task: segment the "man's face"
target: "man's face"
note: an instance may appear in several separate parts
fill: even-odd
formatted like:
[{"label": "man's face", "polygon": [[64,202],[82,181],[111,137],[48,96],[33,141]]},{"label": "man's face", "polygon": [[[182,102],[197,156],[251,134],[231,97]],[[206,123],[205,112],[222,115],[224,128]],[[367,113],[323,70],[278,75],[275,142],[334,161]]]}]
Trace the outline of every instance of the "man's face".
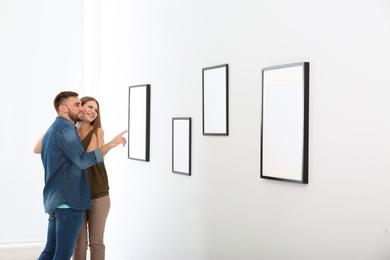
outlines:
[{"label": "man's face", "polygon": [[84,109],[79,98],[77,97],[69,97],[67,101],[67,102],[63,105],[67,107],[69,118],[74,121],[74,123],[82,121],[83,117],[83,113]]}]

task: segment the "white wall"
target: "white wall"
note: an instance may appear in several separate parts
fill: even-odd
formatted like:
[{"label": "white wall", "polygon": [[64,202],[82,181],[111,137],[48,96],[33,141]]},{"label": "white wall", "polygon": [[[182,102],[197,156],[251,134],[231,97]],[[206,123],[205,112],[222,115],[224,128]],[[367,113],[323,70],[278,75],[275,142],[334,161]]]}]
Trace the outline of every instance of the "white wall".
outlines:
[{"label": "white wall", "polygon": [[[390,139],[389,107],[390,33],[390,2],[385,0],[363,1],[312,1],[308,0],[240,1],[199,0],[195,1],[107,1],[101,0],[101,57],[100,74],[102,113],[107,136],[112,136],[127,126],[127,101],[128,85],[151,84],[151,161],[146,163],[126,159],[126,149],[117,149],[106,157],[111,189],[112,208],[108,221],[106,236],[107,246],[125,259],[326,259],[388,259],[390,255]],[[259,179],[259,145],[261,86],[261,68],[301,61],[310,61],[310,173],[308,186]],[[228,63],[230,71],[230,135],[226,137],[201,136],[201,68],[224,63]],[[171,173],[171,118],[175,116],[189,116],[193,118],[193,176],[188,177]]]},{"label": "white wall", "polygon": [[56,115],[53,105],[53,99],[58,92],[65,90],[81,91],[83,82],[82,37],[82,2],[74,0],[61,1],[41,0],[0,0],[0,86],[1,90],[0,117],[0,243],[7,243],[33,241],[42,241],[46,239],[47,223],[47,216],[44,212],[42,200],[42,192],[44,180],[43,170],[40,157],[32,152],[34,146],[37,140],[55,119]]},{"label": "white wall", "polygon": [[[389,105],[390,33],[390,3],[385,0],[363,1],[311,1],[307,0],[241,1],[204,0],[190,1],[149,1],[101,0],[100,68],[92,67],[92,74],[100,69],[100,92],[90,89],[94,93],[100,93],[102,116],[107,140],[127,127],[127,86],[145,83],[152,85],[151,161],[147,163],[127,159],[127,147],[115,149],[105,157],[110,180],[112,206],[106,229],[107,249],[127,259],[295,259],[299,260],[324,259],[388,259],[390,255],[390,175]],[[0,83],[2,94],[0,105],[0,243],[45,240],[47,216],[43,212],[42,200],[43,174],[39,158],[31,152],[37,138],[54,119],[53,98],[62,89],[73,89],[83,95],[82,26],[82,3],[78,1],[55,1],[1,0],[0,5]],[[310,165],[308,186],[259,179],[259,142],[261,94],[261,67],[309,60],[311,65],[310,126]],[[226,137],[201,136],[201,68],[222,63],[228,63],[230,71],[230,135]],[[175,116],[191,116],[193,120],[193,176],[189,177],[171,173],[171,118]]]}]

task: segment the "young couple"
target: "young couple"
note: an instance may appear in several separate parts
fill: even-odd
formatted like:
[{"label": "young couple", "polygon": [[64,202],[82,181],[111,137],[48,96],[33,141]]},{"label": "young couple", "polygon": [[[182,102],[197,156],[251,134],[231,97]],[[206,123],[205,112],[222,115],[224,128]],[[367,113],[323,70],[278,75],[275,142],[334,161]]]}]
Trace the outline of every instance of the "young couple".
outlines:
[{"label": "young couple", "polygon": [[105,224],[110,207],[110,202],[108,180],[103,158],[110,150],[120,144],[125,145],[126,141],[123,136],[127,131],[122,132],[106,145],[103,140],[104,133],[101,127],[99,104],[97,100],[91,97],[78,98],[78,94],[71,91],[66,91],[58,94],[54,100],[54,106],[58,115],[55,121],[40,139],[34,149],[34,153],[40,153],[45,172],[45,183],[43,194],[45,212],[49,214],[47,241],[45,247],[38,260],[69,260],[73,256],[73,260],[85,260],[89,241],[91,259],[96,260],[105,259],[105,246],[103,240]]}]

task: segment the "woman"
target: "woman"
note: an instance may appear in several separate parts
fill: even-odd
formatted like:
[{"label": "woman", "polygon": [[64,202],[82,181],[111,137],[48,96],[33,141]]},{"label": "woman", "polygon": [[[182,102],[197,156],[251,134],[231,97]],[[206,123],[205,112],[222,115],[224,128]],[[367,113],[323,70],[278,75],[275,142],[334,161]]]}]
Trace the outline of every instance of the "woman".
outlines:
[{"label": "woman", "polygon": [[[104,162],[93,166],[87,169],[90,187],[92,205],[91,209],[85,211],[83,222],[73,255],[73,260],[85,260],[88,246],[88,239],[90,249],[91,259],[96,260],[105,259],[104,230],[106,221],[110,207],[110,203],[108,179]],[[83,116],[83,120],[78,125],[78,134],[87,152],[92,151],[100,147],[104,144],[104,132],[101,126],[101,124],[98,101],[92,97],[87,96],[80,99],[85,110]]]},{"label": "woman", "polygon": [[[85,211],[82,225],[73,255],[73,260],[86,260],[89,239],[89,242],[91,259],[96,260],[100,260],[105,258],[104,231],[106,221],[110,207],[110,203],[108,179],[104,162],[100,164],[95,165],[87,169],[92,203],[91,209]],[[104,132],[101,126],[99,107],[99,103],[95,98],[86,96],[80,99],[84,108],[83,120],[77,124],[78,134],[86,151],[89,152],[101,147],[104,143]],[[34,149],[34,153],[40,153],[43,135],[39,140]]]}]

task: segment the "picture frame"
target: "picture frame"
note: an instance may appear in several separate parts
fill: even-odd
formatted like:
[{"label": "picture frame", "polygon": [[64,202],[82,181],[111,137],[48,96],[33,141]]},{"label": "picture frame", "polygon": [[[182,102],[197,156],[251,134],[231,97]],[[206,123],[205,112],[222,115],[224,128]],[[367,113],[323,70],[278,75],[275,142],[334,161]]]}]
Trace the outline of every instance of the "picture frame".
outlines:
[{"label": "picture frame", "polygon": [[172,120],[172,172],[175,173],[191,176],[191,167],[192,133],[192,122],[191,117],[173,117]]},{"label": "picture frame", "polygon": [[229,136],[229,97],[228,93],[229,87],[229,75],[228,64],[224,64],[220,65],[208,67],[202,69],[202,131],[204,135]]},{"label": "picture frame", "polygon": [[260,164],[261,178],[295,183],[308,184],[309,144],[309,62],[296,63],[264,68],[262,70],[262,111],[260,140],[261,144]]},{"label": "picture frame", "polygon": [[142,85],[129,86],[128,122],[128,158],[130,159],[144,161],[148,162],[150,159],[150,88],[151,88],[149,84]]}]

